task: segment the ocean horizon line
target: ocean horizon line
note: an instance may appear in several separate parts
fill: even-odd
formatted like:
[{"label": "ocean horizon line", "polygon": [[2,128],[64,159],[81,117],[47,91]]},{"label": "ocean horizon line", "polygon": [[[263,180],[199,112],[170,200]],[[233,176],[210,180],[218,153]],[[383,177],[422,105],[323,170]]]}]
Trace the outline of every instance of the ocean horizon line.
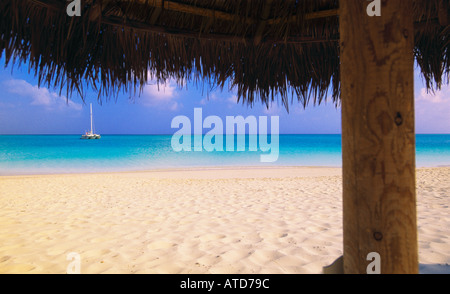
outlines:
[{"label": "ocean horizon line", "polygon": [[[73,136],[77,135],[81,136],[83,133],[76,133],[62,134],[52,133],[50,134],[40,133],[38,134],[0,134],[0,136]],[[114,136],[171,136],[175,134],[168,134],[164,133],[160,134],[150,134],[145,133],[139,134],[132,134],[112,133],[101,133],[101,135]],[[277,135],[343,135],[340,133],[281,133]],[[450,135],[450,133],[417,133],[414,135]],[[226,133],[222,134],[214,134],[217,135],[259,135],[257,134],[249,134],[247,133],[243,134],[237,133],[229,134]],[[202,134],[190,134],[193,135],[207,135],[204,133]],[[184,135],[189,135],[188,133]]]}]

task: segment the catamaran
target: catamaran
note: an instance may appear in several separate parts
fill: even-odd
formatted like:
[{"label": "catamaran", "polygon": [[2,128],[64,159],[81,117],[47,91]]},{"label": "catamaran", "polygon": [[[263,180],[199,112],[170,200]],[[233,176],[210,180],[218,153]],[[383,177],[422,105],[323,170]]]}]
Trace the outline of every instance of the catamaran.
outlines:
[{"label": "catamaran", "polygon": [[80,139],[99,139],[102,137],[98,134],[95,134],[93,131],[93,121],[92,106],[92,102],[90,105],[90,131],[86,131],[86,133],[80,137],[82,138]]}]

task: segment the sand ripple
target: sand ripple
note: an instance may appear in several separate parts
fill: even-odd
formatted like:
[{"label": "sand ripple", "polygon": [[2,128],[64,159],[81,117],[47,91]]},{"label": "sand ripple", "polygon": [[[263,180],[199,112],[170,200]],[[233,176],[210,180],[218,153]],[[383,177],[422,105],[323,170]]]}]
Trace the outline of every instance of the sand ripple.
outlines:
[{"label": "sand ripple", "polygon": [[[340,169],[318,168],[281,168],[275,169],[189,171],[122,173],[79,175],[56,175],[0,177],[0,273],[65,273],[70,262],[66,257],[71,251],[80,254],[81,273],[321,273],[322,267],[331,263],[342,254],[342,217]],[[417,176],[418,188],[419,253],[422,272],[445,271],[450,260],[450,221],[448,203],[450,187],[450,168],[419,169]]]}]

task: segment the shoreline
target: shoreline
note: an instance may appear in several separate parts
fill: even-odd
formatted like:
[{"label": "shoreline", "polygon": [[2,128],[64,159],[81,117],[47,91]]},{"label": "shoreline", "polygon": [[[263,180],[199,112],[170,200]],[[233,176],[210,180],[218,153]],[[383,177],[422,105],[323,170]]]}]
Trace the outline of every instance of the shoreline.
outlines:
[{"label": "shoreline", "polygon": [[[166,167],[150,169],[111,170],[109,171],[78,171],[58,172],[60,171],[52,172],[23,172],[19,173],[3,174],[0,171],[0,178],[17,177],[44,176],[73,175],[118,174],[125,174],[129,173],[133,174],[140,173],[150,173],[155,174],[162,173],[189,172],[225,171],[231,171],[235,170],[240,171],[244,170],[255,171],[284,170],[312,170],[317,169],[322,171],[327,169],[342,170],[342,166],[299,166],[291,165],[293,166],[285,165],[257,166],[248,165],[250,166],[242,165],[244,166],[201,166],[179,167]],[[450,165],[440,165],[438,166],[417,166],[415,171],[426,169],[433,169],[450,168]]]},{"label": "shoreline", "polygon": [[209,166],[187,167],[175,167],[161,168],[137,170],[127,170],[119,171],[115,170],[107,171],[99,171],[85,172],[81,171],[65,172],[45,172],[39,173],[27,172],[15,174],[0,174],[0,178],[17,177],[28,177],[68,175],[102,175],[125,174],[137,174],[141,173],[146,174],[152,174],[159,175],[157,174],[178,173],[202,172],[217,171],[221,172],[234,171],[253,171],[288,170],[323,170],[327,169],[342,170],[342,167],[334,166],[250,166],[244,166]]}]

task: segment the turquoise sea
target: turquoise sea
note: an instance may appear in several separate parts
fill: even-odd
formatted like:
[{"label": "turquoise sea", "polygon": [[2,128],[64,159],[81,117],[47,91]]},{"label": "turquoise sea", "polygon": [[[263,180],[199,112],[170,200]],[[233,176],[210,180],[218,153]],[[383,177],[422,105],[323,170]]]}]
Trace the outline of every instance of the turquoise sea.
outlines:
[{"label": "turquoise sea", "polygon": [[[246,151],[207,151],[203,147],[201,151],[194,151],[195,137],[191,139],[192,151],[175,152],[171,145],[172,135],[103,135],[100,140],[81,140],[79,135],[0,135],[0,175],[54,173],[97,172],[104,171],[130,171],[169,168],[203,167],[222,166],[323,166],[340,167],[342,163],[341,156],[341,135],[279,135],[279,147],[277,160],[273,162],[261,162],[261,154],[275,153],[275,143],[270,151],[262,152],[259,144],[256,151],[249,151],[249,144],[252,135],[234,135],[234,150],[238,150],[239,144],[239,136],[245,136],[245,144],[240,147]],[[417,135],[416,144],[416,163],[418,167],[450,166],[450,135]],[[226,142],[228,136],[224,136],[222,142],[225,150]],[[205,139],[200,136],[199,140]]]}]

